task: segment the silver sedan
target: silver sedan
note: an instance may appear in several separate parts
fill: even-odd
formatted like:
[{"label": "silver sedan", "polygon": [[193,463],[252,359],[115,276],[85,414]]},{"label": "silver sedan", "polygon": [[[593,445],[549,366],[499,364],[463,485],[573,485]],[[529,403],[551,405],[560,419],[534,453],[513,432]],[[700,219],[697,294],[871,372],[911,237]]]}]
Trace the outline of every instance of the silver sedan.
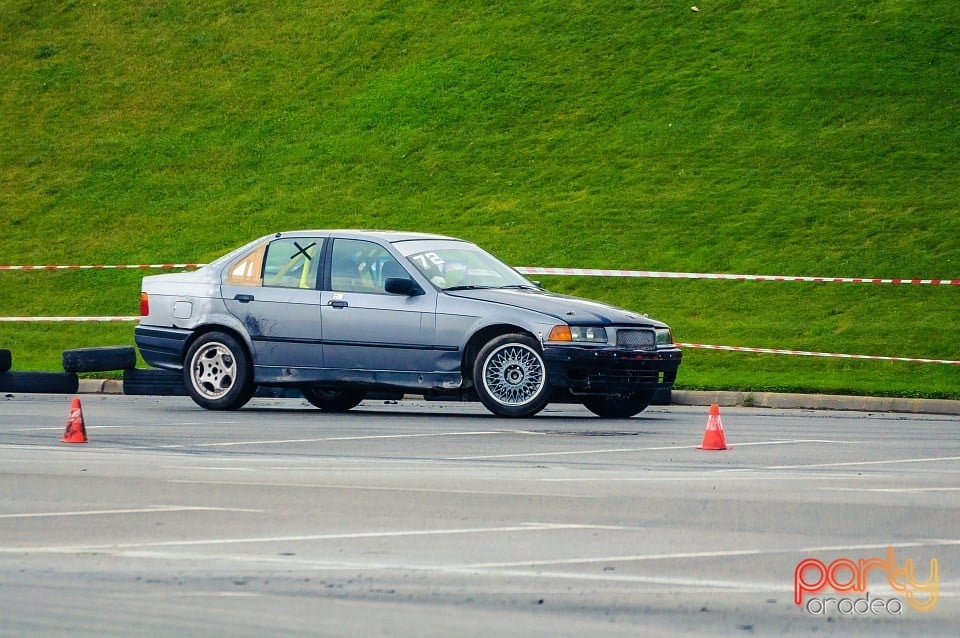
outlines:
[{"label": "silver sedan", "polygon": [[641,314],[597,302],[548,292],[473,243],[449,237],[403,232],[314,230],[277,233],[256,240],[195,271],[144,277],[140,299],[142,317],[134,338],[145,361],[154,367],[182,370],[187,391],[200,407],[218,410],[240,409],[259,386],[298,387],[309,402],[324,411],[345,411],[357,405],[369,392],[396,392],[479,401],[494,414],[511,417],[532,416],[552,401],[576,401],[603,417],[629,417],[647,408],[657,390],[672,388],[681,358],[668,326]]}]

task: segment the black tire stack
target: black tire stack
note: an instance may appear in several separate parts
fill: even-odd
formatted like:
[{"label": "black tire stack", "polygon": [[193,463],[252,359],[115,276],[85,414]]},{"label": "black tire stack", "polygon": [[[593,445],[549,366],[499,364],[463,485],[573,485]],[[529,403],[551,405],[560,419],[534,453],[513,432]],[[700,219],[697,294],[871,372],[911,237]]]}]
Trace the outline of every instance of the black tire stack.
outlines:
[{"label": "black tire stack", "polygon": [[65,371],[75,373],[123,370],[136,367],[136,356],[135,349],[131,346],[107,346],[75,349],[64,351],[62,355],[62,363]]},{"label": "black tire stack", "polygon": [[182,375],[180,371],[167,370],[151,368],[143,369],[136,368],[136,352],[133,346],[109,346],[105,347],[85,348],[64,351],[63,356],[63,366],[67,372],[94,372],[123,370],[123,394],[128,395],[186,396]]},{"label": "black tire stack", "polygon": [[144,369],[131,367],[123,370],[123,394],[128,395],[179,396],[186,396],[187,394],[183,381],[183,374],[179,371],[152,368]]},{"label": "black tire stack", "polygon": [[131,346],[105,346],[66,350],[62,355],[63,372],[11,371],[12,357],[10,350],[0,348],[0,392],[74,394],[79,390],[79,373],[101,372],[123,370],[123,393],[129,395],[186,396],[181,372],[156,369],[136,369],[136,349]]},{"label": "black tire stack", "polygon": [[10,351],[6,349],[0,349],[0,392],[15,393],[45,393],[68,394],[77,393],[79,381],[76,373],[66,371],[62,373],[54,372],[11,371],[12,363],[12,356]]}]

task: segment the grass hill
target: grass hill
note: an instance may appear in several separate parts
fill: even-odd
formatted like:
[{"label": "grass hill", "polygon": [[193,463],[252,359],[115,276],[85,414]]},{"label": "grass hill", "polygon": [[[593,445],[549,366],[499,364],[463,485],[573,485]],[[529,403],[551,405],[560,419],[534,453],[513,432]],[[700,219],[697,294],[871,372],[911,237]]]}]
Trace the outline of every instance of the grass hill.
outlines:
[{"label": "grass hill", "polygon": [[[158,0],[130,3],[37,0],[0,3],[0,259],[4,264],[196,262],[208,260],[254,237],[277,230],[331,227],[394,228],[448,233],[474,240],[515,265],[851,277],[960,278],[960,4],[953,0],[878,0],[853,4],[821,0],[704,0],[695,13],[688,2],[601,0],[267,2]],[[960,360],[959,287],[543,277],[551,289],[600,298],[670,322],[681,342]],[[678,382],[680,387],[841,392],[960,398],[960,366],[807,358],[687,350]],[[0,272],[0,315],[136,315],[140,272]],[[63,348],[132,343],[132,324],[0,324],[0,346],[13,350],[15,369],[57,369]]]}]

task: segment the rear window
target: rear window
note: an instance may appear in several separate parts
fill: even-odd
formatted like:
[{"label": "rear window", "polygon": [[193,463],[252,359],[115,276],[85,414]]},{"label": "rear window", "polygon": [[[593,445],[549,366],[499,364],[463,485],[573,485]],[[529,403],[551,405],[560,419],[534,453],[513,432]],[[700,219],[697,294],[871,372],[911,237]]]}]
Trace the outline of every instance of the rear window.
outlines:
[{"label": "rear window", "polygon": [[268,244],[265,243],[258,246],[251,252],[230,267],[226,279],[226,284],[246,286],[257,286],[261,285],[262,279],[262,270],[263,258]]}]

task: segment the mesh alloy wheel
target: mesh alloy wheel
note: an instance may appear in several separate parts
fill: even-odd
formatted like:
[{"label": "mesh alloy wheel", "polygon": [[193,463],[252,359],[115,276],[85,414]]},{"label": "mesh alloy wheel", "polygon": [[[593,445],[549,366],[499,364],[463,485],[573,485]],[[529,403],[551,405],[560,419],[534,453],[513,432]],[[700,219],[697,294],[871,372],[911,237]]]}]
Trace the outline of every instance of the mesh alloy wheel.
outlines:
[{"label": "mesh alloy wheel", "polygon": [[523,344],[506,344],[492,352],[485,361],[483,381],[486,390],[495,400],[504,405],[517,406],[526,404],[540,392],[545,382],[545,373],[542,359],[534,350]]},{"label": "mesh alloy wheel", "polygon": [[481,402],[492,412],[500,416],[522,417],[531,416],[544,408],[549,400],[550,389],[547,383],[546,367],[536,340],[525,334],[508,334],[492,339],[480,351],[475,362],[474,373],[475,386]]}]

